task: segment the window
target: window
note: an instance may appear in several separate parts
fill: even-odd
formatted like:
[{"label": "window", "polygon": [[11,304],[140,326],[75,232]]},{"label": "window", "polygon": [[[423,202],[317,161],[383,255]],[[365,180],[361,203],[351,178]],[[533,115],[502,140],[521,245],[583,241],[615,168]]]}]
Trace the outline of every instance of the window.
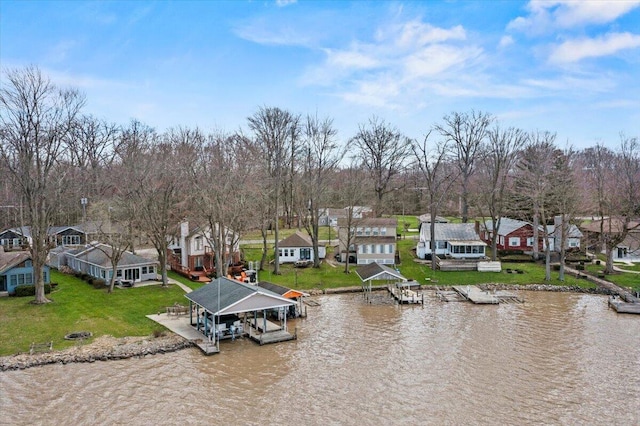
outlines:
[{"label": "window", "polygon": [[509,246],[512,247],[516,247],[520,246],[520,238],[518,237],[509,237]]},{"label": "window", "polygon": [[378,236],[379,234],[379,229],[378,227],[374,227],[373,229],[372,227],[372,232],[373,236]]},{"label": "window", "polygon": [[364,254],[367,254],[368,252],[368,245],[362,245],[362,251],[363,249],[362,253]]},{"label": "window", "polygon": [[153,272],[154,274],[154,266],[149,266],[148,269],[148,273],[152,274]]},{"label": "window", "polygon": [[203,240],[201,236],[195,238],[195,250],[202,250],[203,248]]},{"label": "window", "polygon": [[11,284],[13,287],[17,286],[17,277],[16,275],[12,275],[11,278]]},{"label": "window", "polygon": [[62,245],[77,245],[81,244],[79,235],[63,235],[62,238]]},{"label": "window", "polygon": [[367,227],[366,226],[364,233],[365,236],[370,236],[371,234],[371,228]]},{"label": "window", "polygon": [[376,244],[372,244],[371,247],[371,253],[374,254],[376,253]]},{"label": "window", "polygon": [[25,284],[34,284],[33,280],[33,276],[32,273],[26,273],[25,276]]},{"label": "window", "polygon": [[527,237],[527,241],[526,243],[528,247],[532,247],[533,245],[533,237]]},{"label": "window", "polygon": [[141,273],[143,274],[147,274],[147,268],[148,267],[144,266],[143,265]]},{"label": "window", "polygon": [[382,236],[386,236],[387,232],[387,231],[386,227],[381,227],[380,230],[380,235]]},{"label": "window", "polygon": [[122,277],[122,270],[118,269],[116,273],[116,277]]},{"label": "window", "polygon": [[393,244],[389,244],[388,247],[388,252],[389,254],[393,254],[394,252],[394,246]]},{"label": "window", "polygon": [[283,250],[281,249],[279,249],[279,256],[282,257],[283,255]]},{"label": "window", "polygon": [[359,228],[356,228],[356,235],[358,236],[362,236],[363,234],[363,229],[361,227],[357,227]]},{"label": "window", "polygon": [[578,247],[578,242],[577,240],[569,239],[568,243],[569,247],[574,248],[574,247]]}]

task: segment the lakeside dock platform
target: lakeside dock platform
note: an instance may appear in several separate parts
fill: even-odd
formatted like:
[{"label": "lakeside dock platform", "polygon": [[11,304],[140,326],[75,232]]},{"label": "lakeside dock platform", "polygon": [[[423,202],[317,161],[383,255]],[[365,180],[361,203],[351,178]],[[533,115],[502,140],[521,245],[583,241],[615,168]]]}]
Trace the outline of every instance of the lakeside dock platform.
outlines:
[{"label": "lakeside dock platform", "polygon": [[265,328],[265,322],[264,318],[257,318],[257,320],[252,318],[246,320],[248,331],[246,334],[252,340],[260,344],[261,345],[293,340],[297,339],[297,331],[293,334],[282,328],[280,325],[266,319],[266,331]]},{"label": "lakeside dock platform", "polygon": [[215,342],[209,340],[200,332],[190,325],[189,319],[189,315],[179,316],[171,315],[164,313],[154,315],[146,315],[146,317],[154,321],[191,342],[196,346],[201,349],[205,355],[210,355],[219,353],[219,349]]},{"label": "lakeside dock platform", "polygon": [[618,313],[640,314],[640,303],[636,302],[630,303],[616,297],[609,297],[608,305]]},{"label": "lakeside dock platform", "polygon": [[409,286],[405,286],[401,283],[396,285],[388,285],[387,287],[388,291],[397,302],[401,304],[424,304],[424,294],[420,292],[412,290]]},{"label": "lakeside dock platform", "polygon": [[492,294],[487,291],[482,290],[476,286],[472,285],[466,285],[462,286],[452,286],[455,291],[466,299],[476,304],[499,304],[500,302],[499,298]]}]

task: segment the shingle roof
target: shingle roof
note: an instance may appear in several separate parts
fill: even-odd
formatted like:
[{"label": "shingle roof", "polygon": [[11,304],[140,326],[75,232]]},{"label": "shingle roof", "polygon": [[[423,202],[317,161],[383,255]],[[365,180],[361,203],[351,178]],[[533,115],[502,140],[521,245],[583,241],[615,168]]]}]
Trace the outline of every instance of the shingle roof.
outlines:
[{"label": "shingle roof", "polygon": [[[69,252],[68,254],[72,256],[98,266],[109,267],[111,266],[110,256],[112,255],[112,247],[105,244],[97,244],[86,248],[75,253]],[[145,265],[154,264],[158,263],[127,251],[122,254],[121,260],[118,263],[118,267],[123,267],[137,265]]]},{"label": "shingle roof", "polygon": [[[354,227],[365,227],[378,226],[397,227],[397,218],[364,218],[362,219],[353,219],[351,226]],[[346,227],[347,223],[347,218],[338,218],[338,225],[342,227]]]},{"label": "shingle roof", "polygon": [[16,251],[8,252],[0,251],[0,273],[4,273],[4,272],[25,261],[31,258],[30,252],[24,251]]},{"label": "shingle roof", "polygon": [[356,274],[360,277],[363,282],[371,280],[385,280],[398,279],[406,281],[406,278],[396,271],[390,267],[373,262],[363,266],[356,268]]},{"label": "shingle roof", "polygon": [[291,235],[288,237],[280,241],[277,245],[281,248],[288,247],[312,247],[312,242],[310,238],[306,235],[299,231],[296,231],[296,233]]},{"label": "shingle roof", "polygon": [[[524,226],[530,225],[528,222],[504,217],[500,219],[498,231],[498,235],[506,236],[510,234],[516,230]],[[486,229],[490,231],[493,229],[493,221],[489,219],[486,223]]]}]

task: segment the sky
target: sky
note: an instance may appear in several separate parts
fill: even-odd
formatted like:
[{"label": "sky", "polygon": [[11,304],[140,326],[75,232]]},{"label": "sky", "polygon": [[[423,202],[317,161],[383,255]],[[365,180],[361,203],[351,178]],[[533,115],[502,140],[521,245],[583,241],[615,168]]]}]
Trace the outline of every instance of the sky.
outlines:
[{"label": "sky", "polygon": [[4,71],[35,64],[58,86],[79,88],[87,97],[84,112],[124,126],[135,118],[161,132],[174,126],[198,127],[206,132],[248,130],[247,119],[261,107],[277,107],[298,114],[333,118],[340,141],[346,142],[375,115],[408,136],[421,141],[432,126],[453,112],[481,111],[492,114],[501,127],[518,127],[527,131],[549,131],[557,133],[557,145],[581,149],[600,143],[615,149],[620,143],[620,133],[640,137],[640,1],[375,1],[121,1],[111,2],[0,0],[0,66]]}]

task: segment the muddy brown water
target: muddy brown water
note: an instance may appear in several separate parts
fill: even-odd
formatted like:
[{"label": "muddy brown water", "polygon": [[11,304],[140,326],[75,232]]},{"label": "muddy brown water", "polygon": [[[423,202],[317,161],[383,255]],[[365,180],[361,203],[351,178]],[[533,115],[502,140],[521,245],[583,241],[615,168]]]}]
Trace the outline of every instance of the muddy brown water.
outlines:
[{"label": "muddy brown water", "polygon": [[429,294],[423,307],[364,303],[361,294],[318,296],[320,306],[308,308],[309,318],[297,321],[299,340],[261,347],[247,339],[222,343],[220,354],[206,358],[196,348],[144,358],[86,364],[54,365],[0,373],[0,425],[143,425],[154,424],[219,425],[288,424],[311,425],[346,425],[595,424],[640,425],[640,316],[617,314],[607,308],[606,296],[522,291],[527,303],[490,306],[438,302]]}]

